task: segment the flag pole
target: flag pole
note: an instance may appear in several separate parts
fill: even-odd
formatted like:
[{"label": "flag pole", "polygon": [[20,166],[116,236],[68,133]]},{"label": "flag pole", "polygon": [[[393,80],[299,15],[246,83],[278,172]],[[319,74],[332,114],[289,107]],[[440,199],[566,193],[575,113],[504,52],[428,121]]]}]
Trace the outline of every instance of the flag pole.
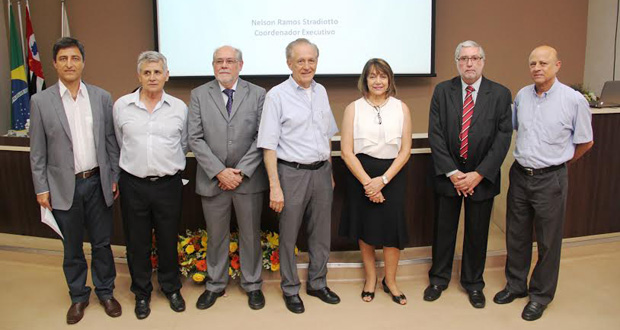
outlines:
[{"label": "flag pole", "polygon": [[65,19],[65,14],[64,16],[65,10],[65,1],[63,0],[61,0],[61,37],[64,37],[63,31],[65,23],[64,21]]},{"label": "flag pole", "polygon": [[22,0],[18,0],[17,3],[18,11],[18,15],[20,31],[20,43],[22,51],[22,56],[24,63],[26,71],[27,71],[27,67],[26,69],[27,63],[26,58],[24,54],[25,54],[24,41],[24,36],[22,20],[21,1]]}]

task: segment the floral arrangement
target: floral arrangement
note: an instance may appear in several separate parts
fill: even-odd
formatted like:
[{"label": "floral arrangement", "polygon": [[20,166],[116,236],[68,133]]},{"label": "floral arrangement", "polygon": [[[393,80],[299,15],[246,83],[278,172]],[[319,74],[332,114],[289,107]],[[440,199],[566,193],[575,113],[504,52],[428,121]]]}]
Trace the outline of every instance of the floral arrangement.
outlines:
[{"label": "floral arrangement", "polygon": [[[208,238],[206,230],[200,229],[194,232],[187,230],[185,235],[179,235],[177,247],[179,264],[181,273],[186,277],[190,277],[195,283],[202,283],[206,279],[207,273],[206,254]],[[279,234],[268,231],[262,231],[260,237],[262,252],[262,262],[263,268],[274,272],[279,270],[280,266],[279,253]],[[238,278],[241,274],[239,256],[239,241],[237,232],[233,232],[230,237],[229,252],[229,276],[234,279]],[[153,243],[151,253],[151,260],[154,270],[156,270],[158,261],[155,240],[155,236],[153,235]],[[298,255],[298,250],[295,246],[295,254]]]},{"label": "floral arrangement", "polygon": [[596,94],[592,92],[587,90],[582,84],[577,84],[569,86],[583,95],[588,102],[588,103],[593,104],[597,102],[599,98],[596,95]]}]

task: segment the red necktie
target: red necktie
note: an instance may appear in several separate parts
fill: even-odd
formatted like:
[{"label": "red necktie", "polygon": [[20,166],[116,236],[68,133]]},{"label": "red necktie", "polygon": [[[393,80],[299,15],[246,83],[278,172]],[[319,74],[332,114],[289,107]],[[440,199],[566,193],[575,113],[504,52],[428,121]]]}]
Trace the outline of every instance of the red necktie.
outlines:
[{"label": "red necktie", "polygon": [[466,159],[468,158],[468,132],[470,127],[471,121],[473,114],[474,103],[472,94],[474,89],[470,84],[466,88],[467,93],[464,101],[462,118],[462,122],[461,131],[459,137],[461,141],[460,150],[460,154],[461,158]]}]

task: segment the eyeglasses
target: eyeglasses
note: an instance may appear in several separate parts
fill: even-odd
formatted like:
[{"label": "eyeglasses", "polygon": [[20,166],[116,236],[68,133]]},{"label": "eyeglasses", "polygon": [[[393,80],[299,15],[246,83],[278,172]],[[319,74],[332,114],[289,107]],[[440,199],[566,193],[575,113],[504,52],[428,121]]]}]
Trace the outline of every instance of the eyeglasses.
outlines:
[{"label": "eyeglasses", "polygon": [[484,58],[480,56],[473,56],[469,57],[465,56],[463,56],[455,59],[461,63],[466,63],[471,60],[472,62],[473,63],[477,63]]},{"label": "eyeglasses", "polygon": [[214,64],[218,65],[219,66],[223,65],[225,63],[228,65],[232,65],[238,62],[238,60],[229,58],[230,59],[218,59],[214,60]]}]

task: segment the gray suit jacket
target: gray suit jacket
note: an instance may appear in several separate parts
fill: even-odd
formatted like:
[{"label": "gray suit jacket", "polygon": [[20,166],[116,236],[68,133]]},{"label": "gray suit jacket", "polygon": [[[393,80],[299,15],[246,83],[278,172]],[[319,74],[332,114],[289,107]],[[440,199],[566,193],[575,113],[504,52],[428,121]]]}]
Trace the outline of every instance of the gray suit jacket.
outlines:
[{"label": "gray suit jacket", "polygon": [[190,148],[196,157],[198,164],[196,178],[196,193],[203,196],[214,196],[222,192],[218,185],[217,174],[226,168],[233,168],[240,169],[245,176],[241,185],[233,191],[240,193],[254,193],[265,191],[268,187],[267,177],[263,163],[262,150],[258,149],[256,140],[266,92],[263,88],[239,79],[236,91],[233,96],[233,104],[230,117],[228,116],[218,82],[214,80],[192,90],[189,111],[188,128]]},{"label": "gray suit jacket", "polygon": [[[30,139],[30,159],[35,193],[50,192],[51,205],[54,209],[67,210],[72,206],[76,179],[75,175],[72,136],[59,91],[59,85],[55,84],[49,88],[33,96],[31,100]],[[106,203],[110,207],[113,203],[112,183],[117,182],[120,171],[118,166],[119,150],[114,132],[112,116],[112,102],[110,94],[101,88],[91,85],[86,85],[90,101],[93,120],[94,139],[97,159],[100,171],[101,184]]]}]

